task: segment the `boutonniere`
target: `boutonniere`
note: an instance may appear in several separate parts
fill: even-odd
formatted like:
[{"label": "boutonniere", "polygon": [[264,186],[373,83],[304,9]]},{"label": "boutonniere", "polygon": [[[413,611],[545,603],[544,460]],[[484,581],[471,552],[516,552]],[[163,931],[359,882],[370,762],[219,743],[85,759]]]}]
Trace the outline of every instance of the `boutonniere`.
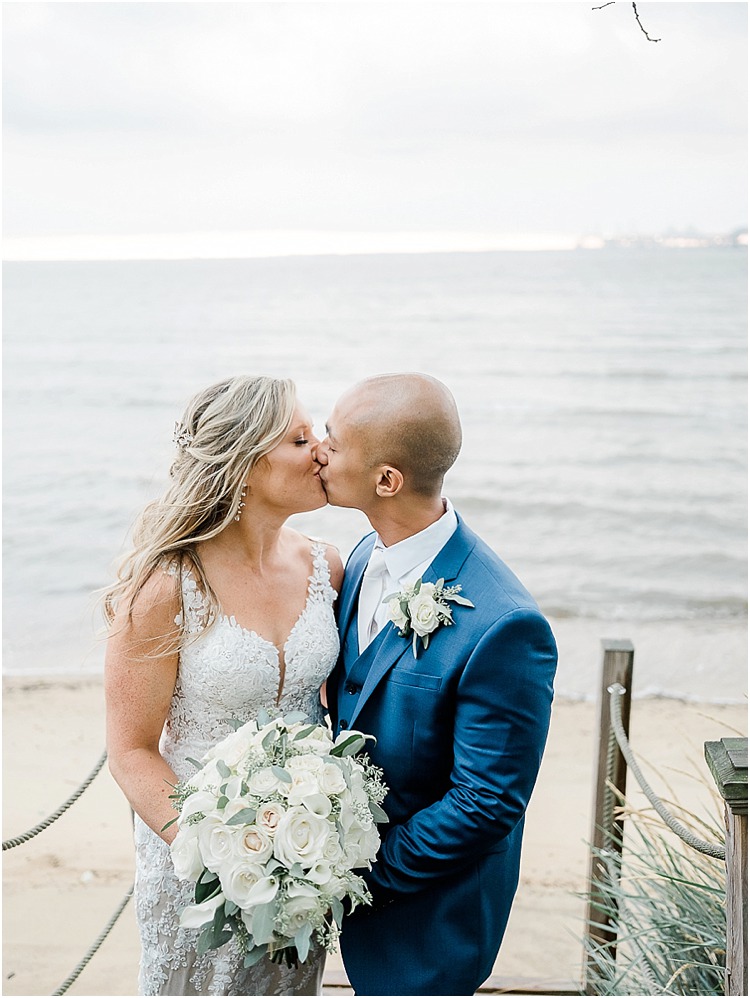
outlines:
[{"label": "boutonniere", "polygon": [[436,583],[424,583],[421,578],[403,590],[385,597],[384,601],[388,606],[388,616],[398,629],[399,636],[406,637],[413,636],[413,652],[416,659],[420,638],[424,649],[428,647],[430,635],[441,625],[453,625],[452,608],[448,605],[450,601],[473,609],[474,603],[459,595],[462,585],[445,586],[442,578]]}]

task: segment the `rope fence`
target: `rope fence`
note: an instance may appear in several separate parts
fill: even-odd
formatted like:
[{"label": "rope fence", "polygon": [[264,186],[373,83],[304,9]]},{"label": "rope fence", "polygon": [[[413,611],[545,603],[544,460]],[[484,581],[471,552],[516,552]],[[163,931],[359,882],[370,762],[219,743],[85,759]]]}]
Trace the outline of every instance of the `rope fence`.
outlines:
[{"label": "rope fence", "polygon": [[[1,850],[6,851],[28,842],[51,825],[76,802],[91,784],[103,767],[107,757],[106,748],[92,770],[70,797],[45,819],[21,835],[3,841]],[[132,897],[135,885],[131,885],[108,921],[92,945],[73,970],[53,994],[57,996],[65,994],[104,942]]]},{"label": "rope fence", "polygon": [[98,950],[109,934],[132,897],[134,885],[131,885],[115,911],[93,944],[71,973],[52,995],[57,996],[65,994]]},{"label": "rope fence", "polygon": [[701,839],[692,832],[672,814],[647,781],[635,759],[622,723],[621,708],[621,698],[627,692],[620,683],[615,683],[607,688],[610,695],[610,716],[613,730],[620,749],[628,765],[647,798],[667,826],[694,850],[720,860],[725,860],[726,855],[724,847]]},{"label": "rope fence", "polygon": [[106,749],[90,773],[70,797],[43,821],[19,836],[3,841],[2,846],[2,852],[23,844],[33,838],[52,824],[74,803],[78,800],[83,793],[90,785],[101,770],[107,758]]}]

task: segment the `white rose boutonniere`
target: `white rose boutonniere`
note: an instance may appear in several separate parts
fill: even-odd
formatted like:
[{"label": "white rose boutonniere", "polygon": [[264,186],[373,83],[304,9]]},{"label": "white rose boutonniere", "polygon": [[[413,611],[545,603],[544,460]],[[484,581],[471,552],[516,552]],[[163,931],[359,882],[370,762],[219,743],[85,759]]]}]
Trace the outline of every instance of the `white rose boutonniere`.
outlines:
[{"label": "white rose boutonniere", "polygon": [[399,592],[391,594],[382,601],[388,605],[389,619],[395,624],[401,637],[408,637],[412,634],[413,654],[417,657],[419,639],[426,650],[430,636],[440,625],[453,625],[452,609],[447,603],[453,602],[473,609],[474,603],[459,595],[462,589],[461,585],[445,586],[443,578],[436,583],[425,583],[420,579]]}]

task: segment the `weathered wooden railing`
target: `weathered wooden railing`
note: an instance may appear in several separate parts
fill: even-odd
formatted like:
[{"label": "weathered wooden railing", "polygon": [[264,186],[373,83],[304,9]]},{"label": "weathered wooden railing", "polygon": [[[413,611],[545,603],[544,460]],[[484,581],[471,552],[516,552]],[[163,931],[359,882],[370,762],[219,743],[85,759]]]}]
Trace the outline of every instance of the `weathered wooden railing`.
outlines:
[{"label": "weathered wooden railing", "polygon": [[605,953],[613,962],[616,958],[618,926],[616,897],[609,887],[613,879],[619,879],[623,841],[623,816],[616,802],[624,800],[629,758],[634,774],[652,805],[669,827],[693,848],[726,860],[727,938],[725,995],[748,996],[747,951],[748,941],[747,738],[727,738],[705,744],[706,759],[725,803],[726,842],[724,847],[702,842],[668,811],[645,780],[628,744],[634,650],[630,641],[603,641],[603,661],[599,697],[599,720],[591,840],[592,850],[588,889],[583,994],[599,994],[600,965],[593,953]]},{"label": "weathered wooden railing", "polygon": [[623,837],[623,818],[615,807],[626,791],[627,763],[617,744],[611,724],[609,688],[617,683],[627,690],[621,707],[624,730],[629,733],[634,647],[630,641],[602,640],[603,658],[600,684],[598,694],[598,726],[591,839],[591,856],[588,887],[589,902],[586,918],[586,933],[591,945],[587,946],[584,967],[584,994],[597,994],[598,967],[592,955],[594,947],[604,947],[614,962],[616,956],[617,938],[616,917],[601,913],[604,907],[614,910],[614,900],[610,896],[608,906],[601,903],[612,872],[604,869],[599,850],[606,850],[611,856],[613,865],[618,868],[621,861]]},{"label": "weathered wooden railing", "polygon": [[747,874],[748,852],[748,738],[724,738],[719,741],[705,743],[706,760],[725,803],[727,897],[726,901],[727,921],[726,981],[725,994],[733,996],[748,996],[748,887]]}]

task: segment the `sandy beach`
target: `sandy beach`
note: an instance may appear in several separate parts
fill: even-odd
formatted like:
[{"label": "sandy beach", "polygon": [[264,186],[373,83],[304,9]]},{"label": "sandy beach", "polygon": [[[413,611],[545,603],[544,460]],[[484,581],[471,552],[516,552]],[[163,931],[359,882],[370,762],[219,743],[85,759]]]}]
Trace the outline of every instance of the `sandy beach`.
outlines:
[{"label": "sandy beach", "polygon": [[[133,872],[130,814],[127,803],[105,769],[74,807],[41,835],[5,855],[3,886],[4,945],[3,995],[45,995],[60,986],[107,921],[131,883]],[[501,979],[567,982],[579,980],[582,954],[583,904],[575,895],[586,887],[597,708],[591,703],[558,700],[555,707],[549,742],[539,781],[528,812],[521,882],[511,920],[494,972]],[[18,835],[51,813],[89,773],[104,747],[102,681],[94,678],[64,680],[5,678],[3,712],[3,838]],[[747,732],[745,706],[722,706],[644,698],[633,703],[631,742],[656,790],[702,816],[717,811],[703,756],[704,741]],[[131,904],[69,993],[73,995],[136,995],[138,942]],[[327,978],[335,993],[344,994],[340,960],[329,959]],[[628,798],[638,806],[644,802],[632,780]]]}]

